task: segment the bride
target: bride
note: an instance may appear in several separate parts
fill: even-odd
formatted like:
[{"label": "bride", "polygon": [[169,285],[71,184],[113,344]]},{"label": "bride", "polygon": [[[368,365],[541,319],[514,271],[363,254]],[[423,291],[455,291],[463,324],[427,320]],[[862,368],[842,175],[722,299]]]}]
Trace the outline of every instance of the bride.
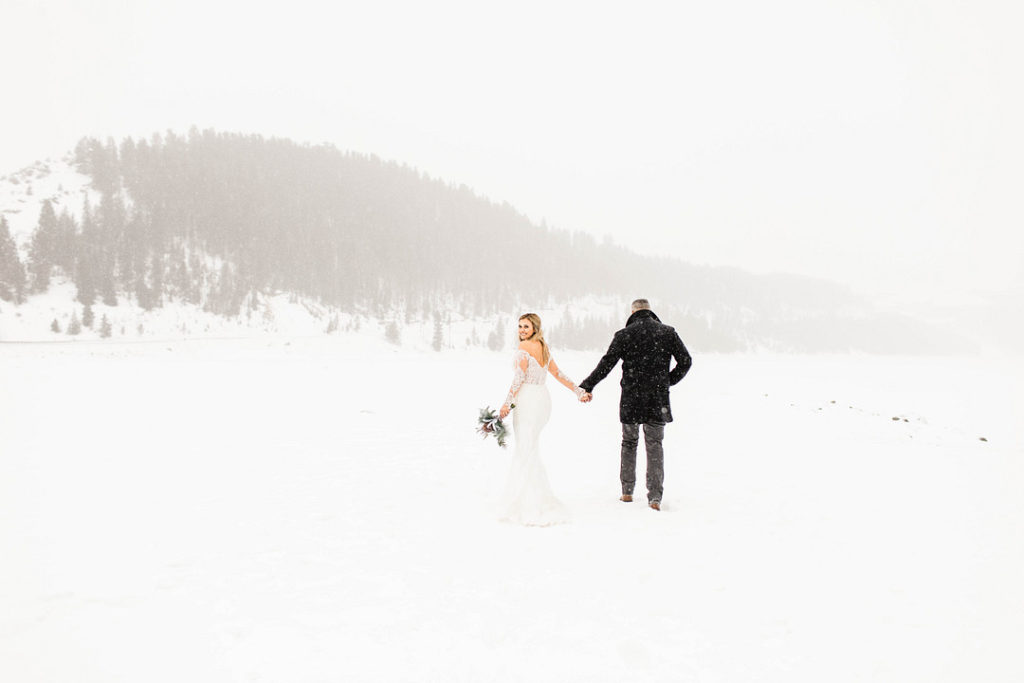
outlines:
[{"label": "bride", "polygon": [[528,525],[543,526],[569,521],[568,511],[552,492],[545,470],[539,458],[539,437],[550,416],[552,400],[544,383],[548,371],[561,383],[574,392],[581,402],[589,402],[590,396],[559,370],[544,339],[539,316],[529,312],[519,318],[518,327],[519,345],[514,354],[514,375],[511,388],[500,410],[502,420],[513,411],[513,429],[515,441],[515,451],[500,506],[502,520]]}]

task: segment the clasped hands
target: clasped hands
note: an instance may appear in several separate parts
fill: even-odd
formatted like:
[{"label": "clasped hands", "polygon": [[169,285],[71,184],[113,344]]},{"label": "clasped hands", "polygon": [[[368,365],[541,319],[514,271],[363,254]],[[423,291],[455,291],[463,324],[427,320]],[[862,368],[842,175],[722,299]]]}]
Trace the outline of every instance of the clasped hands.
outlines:
[{"label": "clasped hands", "polygon": [[580,403],[588,403],[592,400],[593,396],[590,392],[584,392],[579,398]]}]

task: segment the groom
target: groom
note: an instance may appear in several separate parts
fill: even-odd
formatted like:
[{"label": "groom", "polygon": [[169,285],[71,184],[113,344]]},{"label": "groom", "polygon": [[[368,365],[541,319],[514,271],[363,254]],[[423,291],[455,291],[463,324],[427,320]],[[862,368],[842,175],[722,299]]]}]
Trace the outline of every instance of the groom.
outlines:
[{"label": "groom", "polygon": [[[631,502],[636,479],[636,456],[639,437],[639,425],[643,424],[647,459],[647,485],[649,507],[660,511],[664,476],[664,460],[662,443],[665,424],[672,421],[669,399],[669,387],[679,382],[692,366],[691,357],[674,328],[661,323],[646,299],[637,299],[632,304],[632,313],[623,329],[616,332],[608,350],[595,369],[579,386],[587,392],[581,400],[589,402],[594,388],[622,358],[620,413],[622,432],[620,479],[622,487],[621,501]],[[676,366],[669,370],[671,357],[676,359]]]}]

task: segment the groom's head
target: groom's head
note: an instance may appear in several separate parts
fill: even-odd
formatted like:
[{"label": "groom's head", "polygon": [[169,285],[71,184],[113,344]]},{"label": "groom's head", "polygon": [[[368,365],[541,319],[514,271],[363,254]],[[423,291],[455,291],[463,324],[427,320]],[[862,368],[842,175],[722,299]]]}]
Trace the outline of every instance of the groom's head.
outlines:
[{"label": "groom's head", "polygon": [[646,299],[637,299],[632,302],[631,308],[631,312],[634,313],[641,310],[650,310],[650,302]]}]

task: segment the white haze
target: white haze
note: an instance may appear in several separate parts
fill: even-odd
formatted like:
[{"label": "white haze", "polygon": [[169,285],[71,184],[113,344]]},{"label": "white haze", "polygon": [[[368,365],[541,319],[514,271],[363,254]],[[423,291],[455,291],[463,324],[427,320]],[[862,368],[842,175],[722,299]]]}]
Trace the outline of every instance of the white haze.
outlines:
[{"label": "white haze", "polygon": [[910,304],[961,301],[986,291],[1019,297],[1024,284],[1024,211],[1012,191],[1022,186],[1024,146],[1019,4],[1008,2],[760,2],[600,4],[522,3],[487,6],[475,2],[395,3],[96,2],[4,2],[0,56],[5,66],[4,126],[0,127],[0,169],[7,171],[67,150],[83,135],[122,137],[197,126],[322,142],[398,160],[512,205],[553,227],[592,232],[646,253],[667,253],[691,262],[828,277],[881,300]]}]

